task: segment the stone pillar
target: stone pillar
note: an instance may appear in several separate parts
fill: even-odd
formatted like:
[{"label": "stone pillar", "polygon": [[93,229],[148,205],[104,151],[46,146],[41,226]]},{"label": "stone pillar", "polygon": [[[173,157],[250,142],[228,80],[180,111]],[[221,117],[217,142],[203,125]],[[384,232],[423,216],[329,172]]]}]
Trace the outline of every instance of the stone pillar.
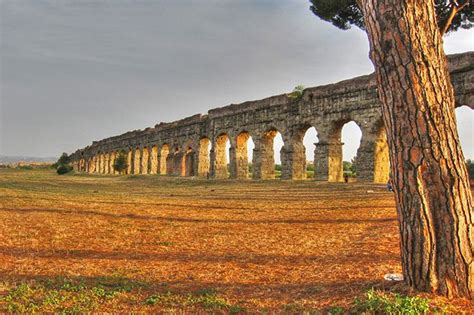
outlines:
[{"label": "stone pillar", "polygon": [[134,158],[133,160],[134,155],[132,149],[130,149],[127,154],[127,167],[126,174],[129,175],[133,174]]},{"label": "stone pillar", "polygon": [[95,156],[94,155],[91,159],[91,173],[95,173],[97,169],[97,157]]},{"label": "stone pillar", "polygon": [[254,145],[252,163],[252,175],[251,173],[252,179],[256,180],[261,179],[261,174],[260,159],[261,161],[260,152],[260,145],[258,140],[254,138]]},{"label": "stone pillar", "polygon": [[172,175],[175,173],[174,168],[174,154],[170,152],[170,153],[167,154],[166,159],[166,174],[168,175]]},{"label": "stone pillar", "polygon": [[255,145],[253,156],[253,179],[274,179],[275,177],[274,150],[273,152],[273,138],[267,137],[262,138],[253,140]]},{"label": "stone pillar", "polygon": [[305,147],[301,141],[295,142],[289,145],[285,144],[282,148],[281,152],[282,168],[282,179],[290,179],[297,180],[306,179],[306,160]]},{"label": "stone pillar", "polygon": [[388,145],[385,133],[383,132],[379,135],[372,135],[368,134],[363,136],[361,140],[361,144],[357,152],[356,163],[357,180],[359,181],[381,183],[387,183],[390,171],[389,156]]},{"label": "stone pillar", "polygon": [[136,148],[134,156],[134,161],[133,174],[135,174],[136,175],[141,173],[141,150]]},{"label": "stone pillar", "polygon": [[146,147],[144,147],[142,151],[141,158],[141,169],[140,174],[148,174],[149,170],[149,158],[150,154],[149,153],[149,149]]},{"label": "stone pillar", "polygon": [[206,177],[209,175],[210,169],[210,164],[209,147],[210,141],[207,139],[202,139],[200,142],[198,149],[198,154],[197,152],[198,157],[195,162],[196,163],[197,175],[201,177]]},{"label": "stone pillar", "polygon": [[260,163],[261,179],[275,179],[275,162],[274,157],[273,138],[271,139],[266,139],[261,142],[260,155]]},{"label": "stone pillar", "polygon": [[116,157],[117,159],[117,154],[116,152],[112,152],[110,155],[110,163],[109,168],[110,170],[110,174],[116,174],[116,173],[114,166]]},{"label": "stone pillar", "polygon": [[100,168],[100,172],[101,174],[105,174],[106,170],[106,156],[104,152],[102,155],[101,153],[100,165],[101,163]]},{"label": "stone pillar", "polygon": [[318,180],[322,180],[332,182],[338,182],[343,181],[343,173],[342,148],[343,142],[338,141],[325,142],[321,141],[316,144],[315,155],[315,178]]},{"label": "stone pillar", "polygon": [[100,156],[96,155],[95,158],[95,168],[94,173],[100,173]]},{"label": "stone pillar", "polygon": [[92,173],[92,159],[88,158],[90,159],[87,159],[86,164],[86,172],[88,173]]},{"label": "stone pillar", "polygon": [[229,175],[227,161],[226,147],[227,135],[222,135],[217,138],[213,144],[214,156],[214,167],[213,174],[214,172],[214,177],[220,179],[224,179],[229,178]]},{"label": "stone pillar", "polygon": [[101,154],[99,155],[98,156],[98,173],[101,174],[103,173],[103,155]]},{"label": "stone pillar", "polygon": [[172,175],[179,176],[185,176],[185,164],[184,153],[181,151],[176,151],[173,156],[173,171]]},{"label": "stone pillar", "polygon": [[110,153],[106,153],[108,154],[105,154],[104,159],[104,173],[106,174],[110,174]]},{"label": "stone pillar", "polygon": [[[248,148],[247,146],[250,135],[247,133],[241,133],[237,138],[235,145],[235,170],[236,178],[241,179],[248,179],[249,175],[248,174],[248,162],[249,164],[248,157]],[[232,154],[231,159],[232,161]]]},{"label": "stone pillar", "polygon": [[164,161],[164,166],[162,166],[162,156],[160,151],[158,149],[157,158],[157,174],[162,175],[166,175],[166,171],[165,169],[166,165],[166,161]]},{"label": "stone pillar", "polygon": [[215,168],[216,162],[216,157],[214,147],[212,147],[209,153],[210,163],[209,176],[212,178],[216,178],[216,166]]},{"label": "stone pillar", "polygon": [[153,146],[151,150],[150,159],[150,164],[149,162],[150,168],[150,174],[158,174],[159,172],[159,165],[158,160],[159,162],[158,150],[157,146]]},{"label": "stone pillar", "polygon": [[238,178],[237,177],[237,161],[235,145],[231,141],[231,145],[229,149],[229,178],[234,179]]},{"label": "stone pillar", "polygon": [[195,176],[196,163],[195,162],[195,152],[193,151],[189,151],[185,156],[185,176],[191,177],[189,176]]}]

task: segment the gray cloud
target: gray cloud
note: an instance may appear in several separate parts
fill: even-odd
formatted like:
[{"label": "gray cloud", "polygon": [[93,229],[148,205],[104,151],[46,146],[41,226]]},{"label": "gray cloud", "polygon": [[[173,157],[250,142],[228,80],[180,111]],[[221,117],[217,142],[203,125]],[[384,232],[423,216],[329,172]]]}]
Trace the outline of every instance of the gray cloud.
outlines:
[{"label": "gray cloud", "polygon": [[[151,1],[111,0],[107,1],[37,0],[2,0],[0,10],[1,65],[0,74],[0,154],[48,156],[85,146],[96,140],[131,130],[152,126],[161,121],[170,121],[206,111],[211,108],[261,98],[291,90],[297,84],[312,86],[329,83],[372,72],[373,68],[368,58],[368,45],[366,35],[358,30],[340,31],[309,13],[307,1]],[[463,31],[446,37],[446,50],[451,53],[474,49],[471,31]],[[470,122],[461,122],[461,134],[467,157],[474,157]],[[344,139],[349,156],[354,154],[358,144],[356,139]],[[315,140],[309,139],[307,147]]]}]

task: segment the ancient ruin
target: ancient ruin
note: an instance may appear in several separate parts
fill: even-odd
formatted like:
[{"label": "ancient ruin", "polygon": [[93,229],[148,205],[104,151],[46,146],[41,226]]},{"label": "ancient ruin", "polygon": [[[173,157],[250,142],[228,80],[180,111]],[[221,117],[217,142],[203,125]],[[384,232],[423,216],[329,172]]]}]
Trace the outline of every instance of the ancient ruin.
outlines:
[{"label": "ancient ruin", "polygon": [[[362,136],[356,159],[358,180],[382,183],[387,181],[389,172],[388,147],[378,97],[374,74],[359,77],[333,84],[305,89],[301,98],[295,99],[284,94],[210,110],[207,115],[196,115],[170,123],[161,123],[152,128],[128,132],[124,134],[94,142],[88,147],[78,150],[71,155],[75,170],[79,172],[106,174],[114,174],[113,164],[120,151],[126,152],[128,163],[126,174],[153,174],[218,178],[252,179],[271,179],[275,177],[273,142],[277,131],[282,135],[284,145],[281,150],[282,179],[306,179],[306,160],[303,136],[310,127],[316,127],[319,140],[314,151],[315,179],[335,182],[343,180],[341,129],[346,122],[353,121],[361,128]],[[457,106],[466,105],[474,109],[474,52],[449,56],[449,67],[455,91]],[[248,161],[247,142],[251,136],[254,142],[253,161]],[[227,162],[226,141],[230,141],[229,158]],[[252,174],[249,173],[248,162],[252,162]]]}]

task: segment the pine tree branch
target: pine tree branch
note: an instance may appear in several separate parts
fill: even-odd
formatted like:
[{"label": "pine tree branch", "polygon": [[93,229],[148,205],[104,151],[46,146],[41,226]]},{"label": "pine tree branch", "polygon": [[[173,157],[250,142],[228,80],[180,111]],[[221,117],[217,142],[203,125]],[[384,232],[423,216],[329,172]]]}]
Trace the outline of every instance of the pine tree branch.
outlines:
[{"label": "pine tree branch", "polygon": [[449,29],[455,17],[459,11],[460,11],[470,3],[470,0],[465,1],[464,3],[460,4],[455,0],[451,0],[453,1],[450,1],[451,5],[451,11],[444,25],[440,31],[441,32],[441,36],[444,36]]}]

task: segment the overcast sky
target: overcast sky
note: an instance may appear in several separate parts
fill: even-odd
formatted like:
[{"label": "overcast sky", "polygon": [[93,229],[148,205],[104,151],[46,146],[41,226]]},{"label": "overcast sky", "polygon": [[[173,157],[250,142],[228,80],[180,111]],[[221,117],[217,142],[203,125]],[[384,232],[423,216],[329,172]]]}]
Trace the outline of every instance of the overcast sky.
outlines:
[{"label": "overcast sky", "polygon": [[[62,152],[71,152],[103,138],[200,113],[206,113],[208,109],[287,92],[297,85],[313,86],[330,83],[372,72],[373,68],[368,58],[368,42],[365,34],[357,29],[341,31],[313,16],[307,0],[200,0],[174,1],[116,0],[101,1],[57,0],[0,0],[0,155],[57,156]],[[466,109],[459,119],[461,137],[466,156],[474,159],[473,128],[474,113]],[[444,42],[447,53],[474,50],[474,31],[461,31],[447,37]],[[358,144],[358,129],[344,128],[345,160],[354,155]],[[312,144],[315,136],[304,139],[308,148]]]}]

